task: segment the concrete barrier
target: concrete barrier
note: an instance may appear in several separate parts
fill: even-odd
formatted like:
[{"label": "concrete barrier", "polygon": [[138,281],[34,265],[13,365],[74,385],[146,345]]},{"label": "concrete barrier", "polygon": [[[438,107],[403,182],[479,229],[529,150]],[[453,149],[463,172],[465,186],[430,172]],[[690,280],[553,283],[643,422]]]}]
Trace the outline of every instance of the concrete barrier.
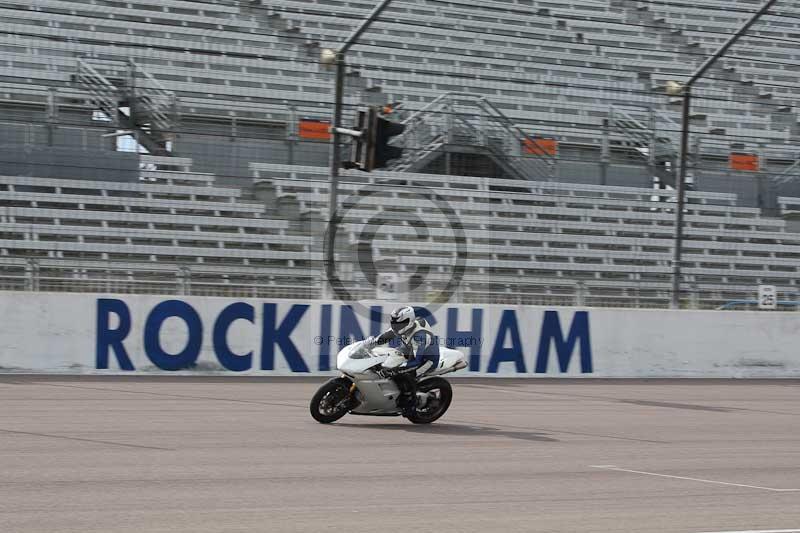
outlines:
[{"label": "concrete barrier", "polygon": [[[341,302],[115,295],[61,294],[4,292],[0,294],[0,370],[75,373],[208,373],[276,375],[299,374],[332,374],[335,370],[335,354],[344,343],[383,331],[393,305],[384,302],[350,305]],[[471,367],[459,375],[544,377],[800,377],[800,313],[638,310],[486,305],[444,305],[436,309],[419,309],[428,319],[441,344],[465,351]]]}]

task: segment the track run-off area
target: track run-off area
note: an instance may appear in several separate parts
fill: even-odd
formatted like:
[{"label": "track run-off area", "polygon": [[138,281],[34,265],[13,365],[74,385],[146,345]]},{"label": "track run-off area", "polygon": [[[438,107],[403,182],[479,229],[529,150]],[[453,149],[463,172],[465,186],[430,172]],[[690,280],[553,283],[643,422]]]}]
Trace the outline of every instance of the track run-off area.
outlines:
[{"label": "track run-off area", "polygon": [[60,532],[100,533],[183,532],[189,533],[326,531],[681,532],[800,531],[800,382],[792,380],[621,380],[453,379],[454,399],[450,411],[432,426],[415,426],[402,419],[348,416],[328,427],[311,420],[307,403],[323,379],[234,377],[85,377],[0,375],[0,531],[7,533]]}]

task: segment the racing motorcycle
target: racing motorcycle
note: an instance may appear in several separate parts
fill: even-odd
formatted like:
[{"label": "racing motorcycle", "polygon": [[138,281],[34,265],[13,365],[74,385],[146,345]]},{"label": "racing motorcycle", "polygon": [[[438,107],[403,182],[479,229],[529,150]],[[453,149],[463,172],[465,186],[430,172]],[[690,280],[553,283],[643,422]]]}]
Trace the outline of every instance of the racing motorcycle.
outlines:
[{"label": "racing motorcycle", "polygon": [[[343,374],[323,384],[313,397],[310,404],[310,411],[313,418],[321,423],[332,423],[347,414],[381,416],[400,416],[403,410],[397,405],[401,392],[389,375],[407,360],[397,349],[386,346],[379,346],[369,349],[360,341],[342,348],[337,355],[337,369]],[[442,347],[438,364],[418,378],[416,405],[413,413],[405,417],[415,424],[430,424],[445,414],[452,400],[452,388],[449,382],[439,376],[468,367],[465,358],[459,351]]]}]

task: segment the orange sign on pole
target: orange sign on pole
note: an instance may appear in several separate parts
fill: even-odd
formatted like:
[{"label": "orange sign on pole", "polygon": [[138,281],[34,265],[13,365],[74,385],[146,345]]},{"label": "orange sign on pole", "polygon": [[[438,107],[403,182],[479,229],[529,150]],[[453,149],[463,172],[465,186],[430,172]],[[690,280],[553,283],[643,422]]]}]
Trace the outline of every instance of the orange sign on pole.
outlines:
[{"label": "orange sign on pole", "polygon": [[556,156],[558,148],[558,141],[554,139],[541,138],[531,139],[523,139],[523,144],[524,152],[528,154],[539,155],[545,155]]},{"label": "orange sign on pole", "polygon": [[331,139],[330,126],[330,122],[321,120],[309,119],[301,119],[299,123],[298,133],[300,138],[304,139],[321,140],[327,141]]},{"label": "orange sign on pole", "polygon": [[730,154],[729,163],[731,170],[748,171],[760,171],[759,161],[759,157],[757,154],[743,153],[738,153],[732,152]]}]

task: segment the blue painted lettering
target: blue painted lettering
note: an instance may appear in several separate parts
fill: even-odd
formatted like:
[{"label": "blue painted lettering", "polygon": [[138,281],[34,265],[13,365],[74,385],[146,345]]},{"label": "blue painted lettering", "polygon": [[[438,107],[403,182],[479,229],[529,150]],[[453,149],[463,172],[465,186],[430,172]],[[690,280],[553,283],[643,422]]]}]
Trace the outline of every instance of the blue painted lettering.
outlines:
[{"label": "blue painted lettering", "polygon": [[[135,369],[123,344],[123,340],[129,335],[131,327],[131,318],[129,309],[123,300],[115,299],[97,299],[96,331],[96,369],[109,369],[109,351],[113,350],[121,370],[131,371]],[[110,329],[110,314],[116,315],[119,322],[117,329]]]},{"label": "blue painted lettering", "polygon": [[567,371],[576,343],[580,340],[580,360],[582,373],[592,373],[593,371],[588,312],[584,311],[575,312],[567,339],[564,340],[558,312],[546,310],[542,326],[535,370],[536,373],[547,373],[547,368],[551,343],[555,345],[560,371],[563,373]]},{"label": "blue painted lettering", "polygon": [[253,351],[241,355],[233,352],[228,345],[227,340],[227,335],[229,328],[234,321],[239,319],[248,321],[254,324],[254,309],[251,305],[241,302],[236,302],[224,308],[217,318],[214,325],[212,339],[215,353],[222,366],[229,370],[238,372],[249,370],[252,366]]},{"label": "blue painted lettering", "polygon": [[[144,330],[144,342],[145,352],[149,359],[159,368],[172,371],[184,369],[193,365],[199,356],[202,345],[202,335],[203,327],[200,317],[193,307],[183,301],[175,300],[167,300],[156,305],[146,319]],[[172,317],[177,317],[183,320],[188,328],[188,339],[185,348],[176,354],[170,354],[162,349],[160,339],[160,330],[165,320]]]},{"label": "blue painted lettering", "polygon": [[277,304],[263,304],[263,328],[261,350],[261,370],[274,370],[275,348],[276,343],[280,348],[292,372],[309,372],[309,369],[290,337],[291,333],[297,326],[310,305],[292,305],[290,309],[278,327],[276,327],[277,317]]},{"label": "blue painted lettering", "polygon": [[[496,338],[487,370],[488,373],[497,373],[499,364],[505,362],[514,362],[517,373],[525,373],[526,371],[522,346],[519,331],[516,314],[514,310],[504,310],[502,314]],[[504,347],[507,334],[510,334],[511,342],[511,346],[507,348]]]}]

